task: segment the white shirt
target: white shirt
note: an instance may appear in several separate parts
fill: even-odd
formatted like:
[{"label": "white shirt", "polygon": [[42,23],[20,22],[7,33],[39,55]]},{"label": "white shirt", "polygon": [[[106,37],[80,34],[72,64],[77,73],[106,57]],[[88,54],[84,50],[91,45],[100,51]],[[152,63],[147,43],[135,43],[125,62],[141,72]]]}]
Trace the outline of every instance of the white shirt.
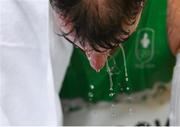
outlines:
[{"label": "white shirt", "polygon": [[174,70],[173,78],[172,83],[171,98],[171,108],[170,121],[170,125],[173,126],[180,126],[180,54],[179,52],[176,56],[176,64]]},{"label": "white shirt", "polygon": [[[61,105],[59,100],[58,93],[60,89],[64,74],[68,65],[70,55],[72,51],[72,47],[66,46],[66,42],[58,43],[58,46],[54,46],[57,42],[53,43],[52,41],[51,51],[50,53],[49,27],[49,19],[48,10],[49,12],[48,0],[0,0],[0,125],[62,125],[62,116]],[[61,40],[55,39],[56,42]],[[59,47],[57,49],[53,47]]]}]

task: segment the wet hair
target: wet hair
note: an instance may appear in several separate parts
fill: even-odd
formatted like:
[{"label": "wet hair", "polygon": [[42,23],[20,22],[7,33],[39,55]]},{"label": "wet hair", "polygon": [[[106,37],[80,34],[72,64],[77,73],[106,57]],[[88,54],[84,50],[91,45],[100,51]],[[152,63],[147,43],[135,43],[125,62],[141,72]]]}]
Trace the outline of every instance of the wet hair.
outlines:
[{"label": "wet hair", "polygon": [[144,1],[146,0],[50,0],[51,5],[56,12],[59,13],[60,17],[65,21],[66,25],[72,24],[72,29],[67,32],[62,34],[65,37],[71,33],[75,33],[75,37],[74,41],[78,40],[83,47],[85,43],[89,43],[90,46],[97,51],[99,51],[97,47],[99,47],[107,49],[112,49],[116,47],[122,42],[126,40],[128,38],[121,37],[124,36],[128,37],[129,33],[129,31],[123,28],[123,22],[127,25],[133,25],[136,21],[136,17],[142,7],[142,3],[146,2]]}]

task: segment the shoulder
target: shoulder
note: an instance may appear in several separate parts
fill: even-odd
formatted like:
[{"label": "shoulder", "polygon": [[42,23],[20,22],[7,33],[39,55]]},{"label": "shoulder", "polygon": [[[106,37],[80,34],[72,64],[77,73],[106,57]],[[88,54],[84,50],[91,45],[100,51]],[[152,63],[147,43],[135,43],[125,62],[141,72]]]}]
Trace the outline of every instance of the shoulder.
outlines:
[{"label": "shoulder", "polygon": [[176,53],[180,52],[180,7],[179,9],[180,5],[180,0],[168,0],[168,9],[167,22],[168,32],[168,36],[171,50],[174,54],[178,54]]}]

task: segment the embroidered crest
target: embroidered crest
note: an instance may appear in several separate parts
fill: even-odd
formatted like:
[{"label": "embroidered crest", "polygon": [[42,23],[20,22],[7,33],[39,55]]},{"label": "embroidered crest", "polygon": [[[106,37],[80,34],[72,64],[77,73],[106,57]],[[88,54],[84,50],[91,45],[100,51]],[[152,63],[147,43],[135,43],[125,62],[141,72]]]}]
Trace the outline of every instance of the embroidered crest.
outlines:
[{"label": "embroidered crest", "polygon": [[137,33],[136,43],[135,50],[136,57],[141,64],[143,65],[151,61],[154,55],[154,45],[155,31],[153,29],[149,28],[142,28],[144,29],[140,29]]}]

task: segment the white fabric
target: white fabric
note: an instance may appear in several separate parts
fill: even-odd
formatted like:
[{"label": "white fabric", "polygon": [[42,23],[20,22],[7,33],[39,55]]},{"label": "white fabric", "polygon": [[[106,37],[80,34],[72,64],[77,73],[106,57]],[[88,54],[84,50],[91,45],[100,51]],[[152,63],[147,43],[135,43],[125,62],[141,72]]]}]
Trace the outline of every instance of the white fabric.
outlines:
[{"label": "white fabric", "polygon": [[[50,33],[49,31],[50,39],[50,45],[51,61],[53,72],[54,85],[55,85],[56,94],[59,94],[60,89],[64,79],[66,72],[67,69],[69,64],[73,49],[73,46],[63,38],[58,36],[57,34],[58,29],[56,20],[53,14],[52,8],[50,6],[50,14],[49,12],[50,18],[49,16],[50,22]],[[61,114],[58,115],[62,115],[61,111],[61,110],[56,112],[61,113]],[[59,96],[57,96],[56,99],[59,100]],[[61,118],[63,118],[62,116]]]},{"label": "white fabric", "polygon": [[171,99],[171,109],[170,120],[170,124],[173,126],[180,126],[180,52],[178,55],[177,53],[176,60],[176,65],[174,69],[173,79],[172,84]]},{"label": "white fabric", "polygon": [[[55,77],[59,77],[55,74],[63,74],[67,67],[66,63],[68,63],[70,56],[66,55],[69,51],[63,48],[58,45],[59,50],[62,50],[58,60],[59,63],[56,64],[55,56],[59,56],[51,50],[52,55],[50,54],[48,25],[49,16],[48,15],[48,0],[0,0],[0,125],[48,125],[46,126],[54,125],[62,125],[62,117],[61,106],[58,98],[58,94],[61,83],[62,77],[55,81],[54,81]],[[64,64],[59,64],[61,59]],[[58,86],[56,86],[57,90],[55,88],[54,83]],[[60,65],[57,69],[58,64]],[[63,73],[59,73],[58,70],[61,72]]]},{"label": "white fabric", "polygon": [[69,64],[70,59],[73,49],[73,48],[72,44],[68,42],[63,38],[57,35],[58,32],[59,34],[59,31],[56,18],[55,19],[54,10],[53,12],[51,6],[50,8],[50,41],[51,41],[50,45],[51,53],[51,57],[53,68],[54,79],[55,87],[57,91],[58,92],[59,92],[60,86],[59,84],[62,84],[62,82],[66,73],[66,70]]}]

